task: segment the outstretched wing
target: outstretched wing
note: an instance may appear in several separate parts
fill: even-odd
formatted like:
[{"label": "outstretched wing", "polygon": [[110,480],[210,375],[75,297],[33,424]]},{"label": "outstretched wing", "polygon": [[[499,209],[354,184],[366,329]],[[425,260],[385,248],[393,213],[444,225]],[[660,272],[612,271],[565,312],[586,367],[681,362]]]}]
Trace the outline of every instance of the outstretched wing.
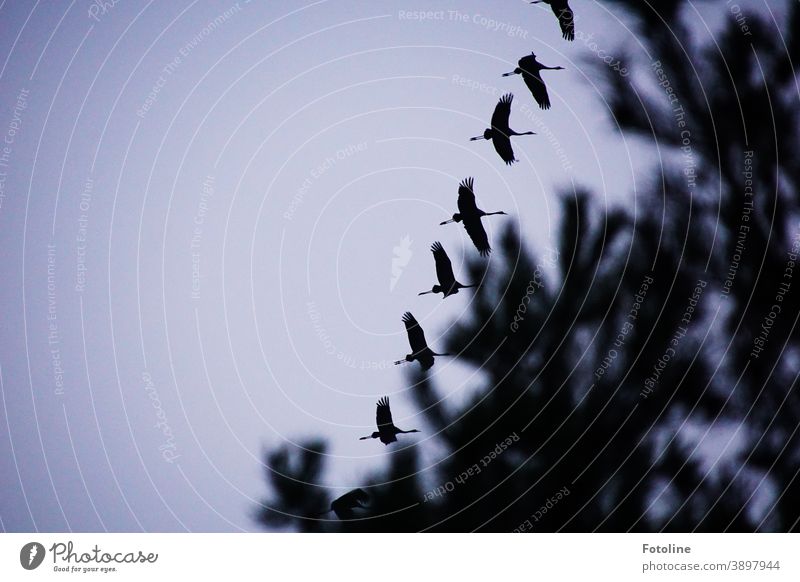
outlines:
[{"label": "outstretched wing", "polygon": [[[412,353],[416,355],[427,349],[427,344],[425,339],[424,332],[414,317],[410,312],[406,312],[403,316],[402,320],[405,324]],[[386,408],[388,412],[388,398],[386,401]]]},{"label": "outstretched wing", "polygon": [[462,217],[468,215],[474,214],[477,210],[473,188],[474,184],[474,178],[470,177],[465,179],[460,183],[458,191],[458,199],[457,203],[459,211]]},{"label": "outstretched wing", "polygon": [[362,488],[357,488],[346,493],[334,501],[334,503],[339,502],[352,508],[356,507],[360,507],[365,503],[369,501],[369,495]]},{"label": "outstretched wing", "polygon": [[331,509],[336,514],[339,519],[351,519],[356,515],[353,509],[357,507],[363,507],[365,503],[369,501],[369,496],[363,489],[358,488],[348,492],[331,502]]},{"label": "outstretched wing", "polygon": [[491,123],[493,131],[492,139],[493,145],[496,151],[507,165],[510,165],[516,161],[509,136],[510,131],[509,126],[509,121],[511,110],[511,104],[513,100],[513,94],[509,93],[502,96],[497,105],[493,114]]},{"label": "outstretched wing", "polygon": [[437,277],[439,284],[444,287],[449,288],[452,284],[454,280],[454,275],[451,262],[446,252],[440,242],[436,241],[431,247],[435,262]]},{"label": "outstretched wing", "polygon": [[360,488],[357,488],[344,495],[353,503],[354,506],[361,506],[369,501],[369,496],[367,492]]},{"label": "outstretched wing", "polygon": [[487,257],[492,250],[491,249],[486,232],[479,217],[475,217],[468,220],[464,219],[464,228],[482,257]]},{"label": "outstretched wing", "polygon": [[552,2],[551,7],[559,22],[563,38],[570,41],[573,41],[575,36],[574,21],[574,15],[572,10],[569,6],[567,1],[564,0],[559,2]]},{"label": "outstretched wing", "polygon": [[513,99],[513,94],[509,93],[502,96],[495,108],[491,121],[492,128],[500,132],[504,135],[508,135],[509,131],[509,122],[511,110],[511,106]]},{"label": "outstretched wing", "polygon": [[525,83],[535,100],[541,109],[549,109],[551,105],[546,87],[541,76],[537,61],[534,57],[529,55],[520,59],[518,64],[522,72],[522,76]]},{"label": "outstretched wing", "polygon": [[493,145],[496,151],[503,161],[508,165],[510,165],[517,161],[512,147],[510,138],[505,134],[501,135],[495,134],[492,140]]},{"label": "outstretched wing", "polygon": [[383,428],[393,426],[393,422],[388,397],[383,397],[377,402],[376,421],[379,432]]}]

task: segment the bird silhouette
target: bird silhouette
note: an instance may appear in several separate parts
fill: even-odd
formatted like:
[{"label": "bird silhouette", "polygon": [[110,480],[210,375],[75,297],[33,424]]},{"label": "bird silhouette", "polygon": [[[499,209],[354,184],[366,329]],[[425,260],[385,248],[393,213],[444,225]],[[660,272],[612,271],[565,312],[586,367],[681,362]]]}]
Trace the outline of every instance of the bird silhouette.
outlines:
[{"label": "bird silhouette", "polygon": [[524,81],[538,105],[544,110],[549,109],[551,105],[546,87],[540,73],[541,70],[563,70],[564,68],[560,66],[552,67],[547,66],[537,61],[535,53],[529,55],[521,58],[518,62],[518,67],[514,71],[502,74],[504,77],[521,74]]},{"label": "bird silhouette", "polygon": [[[434,363],[434,356],[448,356],[453,355],[448,353],[434,353],[428,346],[425,339],[424,332],[415,318],[410,312],[406,312],[402,318],[406,328],[409,341],[412,350],[411,354],[406,355],[404,360],[400,360],[393,362],[397,365],[407,362],[418,361],[424,371],[432,367]],[[381,424],[380,415],[381,411],[379,401],[378,418],[379,429]],[[385,406],[388,412],[388,399]],[[377,433],[372,433],[374,438]],[[389,422],[391,422],[391,417],[389,416]]]},{"label": "bird silhouette", "polygon": [[453,271],[451,262],[446,252],[440,242],[436,241],[431,247],[435,262],[438,284],[433,286],[430,291],[420,292],[418,295],[434,293],[443,293],[443,299],[451,295],[458,293],[459,289],[476,287],[476,285],[464,285],[456,280]]},{"label": "bird silhouette", "polygon": [[[481,217],[493,215],[506,215],[507,213],[503,211],[492,212],[488,213],[478,208],[476,204],[473,188],[474,182],[473,177],[468,177],[460,183],[458,191],[458,206],[459,212],[454,214],[451,219],[440,223],[441,226],[453,222],[463,222],[464,227],[481,256],[488,256],[491,250],[487,235],[481,221]],[[437,261],[437,273],[438,271],[438,259]]]},{"label": "bird silhouette", "polygon": [[530,135],[537,135],[531,131],[518,133],[509,128],[509,121],[511,110],[511,105],[513,98],[513,94],[509,93],[501,97],[495,108],[491,121],[492,128],[484,130],[483,135],[470,138],[471,142],[483,139],[492,141],[495,149],[508,166],[517,161],[515,158],[510,139],[511,136]]},{"label": "bird silhouette", "polygon": [[321,512],[316,515],[317,517],[325,514],[329,512],[334,512],[338,519],[350,519],[354,518],[356,514],[353,510],[357,508],[365,508],[364,504],[369,501],[369,495],[362,488],[357,488],[348,492],[331,502],[330,509]]},{"label": "bird silhouette", "polygon": [[396,435],[401,434],[421,432],[417,429],[407,430],[402,430],[397,428],[393,423],[388,397],[383,397],[377,402],[376,419],[378,430],[367,436],[361,437],[359,440],[373,439],[378,438],[386,445],[397,441]]},{"label": "bird silhouette", "polygon": [[575,36],[574,21],[574,15],[572,9],[569,7],[568,0],[535,0],[530,2],[532,4],[542,3],[550,5],[552,11],[558,19],[563,38],[572,42]]}]

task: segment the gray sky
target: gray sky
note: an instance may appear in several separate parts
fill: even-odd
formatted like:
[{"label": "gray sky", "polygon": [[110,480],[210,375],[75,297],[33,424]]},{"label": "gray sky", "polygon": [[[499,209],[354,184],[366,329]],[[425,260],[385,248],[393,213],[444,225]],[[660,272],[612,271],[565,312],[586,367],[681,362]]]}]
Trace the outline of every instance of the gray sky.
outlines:
[{"label": "gray sky", "polygon": [[[400,315],[410,309],[421,323],[432,346],[469,304],[471,294],[416,297],[435,282],[430,243],[441,240],[459,274],[471,245],[460,225],[438,226],[455,211],[457,182],[473,175],[479,207],[511,213],[486,220],[491,235],[509,221],[539,250],[556,238],[558,187],[585,183],[607,202],[635,208],[634,184],[646,178],[650,159],[637,141],[621,141],[608,119],[593,64],[639,46],[627,27],[595,1],[572,0],[579,34],[574,43],[563,41],[550,9],[517,1],[335,2],[119,2],[108,8],[84,0],[70,3],[2,3],[0,133],[7,138],[0,210],[2,410],[0,414],[0,519],[7,530],[254,530],[253,503],[265,496],[261,452],[283,442],[323,435],[331,443],[330,486],[352,487],[385,462],[385,446],[356,439],[373,430],[375,399],[389,394],[396,424],[426,429],[411,403],[405,371],[390,364],[409,351]],[[514,141],[519,164],[506,168],[489,143],[467,141],[487,127],[498,97],[513,91],[512,128],[540,134]],[[566,71],[545,72],[553,108],[540,112],[519,77],[502,78],[529,51]],[[441,394],[457,403],[480,381],[474,371],[443,360],[432,372]],[[712,29],[724,5],[702,11]],[[424,461],[435,463],[437,450],[430,448]],[[417,11],[428,11],[432,19],[413,19]]]}]

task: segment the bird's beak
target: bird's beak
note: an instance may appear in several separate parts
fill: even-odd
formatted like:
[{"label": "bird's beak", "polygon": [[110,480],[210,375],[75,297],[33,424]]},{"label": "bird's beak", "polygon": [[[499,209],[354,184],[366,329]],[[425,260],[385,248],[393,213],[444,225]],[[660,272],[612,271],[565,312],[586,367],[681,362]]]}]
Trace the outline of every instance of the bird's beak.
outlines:
[{"label": "bird's beak", "polygon": [[508,73],[503,73],[502,76],[505,77],[511,76],[515,74],[514,72],[506,72]]},{"label": "bird's beak", "polygon": [[421,292],[417,294],[420,295],[421,295],[433,293],[433,291],[424,291],[426,292]]},{"label": "bird's beak", "polygon": [[406,360],[399,360],[394,362],[394,365],[400,365],[406,362],[404,361]]},{"label": "bird's beak", "polygon": [[451,219],[440,223],[440,225],[445,225],[454,222],[454,221],[455,220]]},{"label": "bird's beak", "polygon": [[483,136],[478,136],[470,138],[470,141],[475,141],[479,140],[484,139]]}]

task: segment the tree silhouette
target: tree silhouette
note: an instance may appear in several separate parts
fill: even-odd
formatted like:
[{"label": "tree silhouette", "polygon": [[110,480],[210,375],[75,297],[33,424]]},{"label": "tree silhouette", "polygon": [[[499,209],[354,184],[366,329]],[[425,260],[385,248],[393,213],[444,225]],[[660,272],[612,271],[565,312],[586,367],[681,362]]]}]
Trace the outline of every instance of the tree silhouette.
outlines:
[{"label": "tree silhouette", "polygon": [[266,455],[266,476],[276,497],[262,503],[257,516],[259,521],[272,528],[282,528],[298,520],[300,531],[320,531],[323,522],[315,519],[319,513],[327,509],[326,504],[319,501],[318,492],[323,465],[322,461],[326,448],[322,441],[316,440],[293,447],[286,445]]},{"label": "tree silhouette", "polygon": [[715,42],[700,47],[691,33],[684,1],[651,3],[634,0],[608,0],[633,16],[650,63],[632,55],[624,60],[629,76],[601,66],[595,71],[604,78],[610,110],[622,133],[649,139],[664,154],[649,185],[636,193],[639,212],[601,208],[590,190],[577,189],[559,194],[564,211],[557,250],[529,253],[518,232],[507,228],[489,268],[482,260],[470,263],[469,281],[487,281],[477,289],[472,309],[455,324],[445,347],[464,363],[482,371],[485,385],[457,410],[446,409],[428,376],[412,371],[412,394],[438,444],[448,453],[421,477],[416,446],[392,452],[389,472],[370,476],[363,485],[374,499],[362,518],[342,521],[309,519],[335,497],[318,484],[322,466],[319,455],[302,451],[295,466],[286,448],[267,456],[272,494],[259,515],[265,526],[335,531],[796,531],[800,517],[800,434],[798,294],[800,271],[800,160],[797,156],[800,106],[796,64],[800,59],[800,6],[791,2],[783,30],[756,14],[746,14],[747,32],[731,15]]}]

